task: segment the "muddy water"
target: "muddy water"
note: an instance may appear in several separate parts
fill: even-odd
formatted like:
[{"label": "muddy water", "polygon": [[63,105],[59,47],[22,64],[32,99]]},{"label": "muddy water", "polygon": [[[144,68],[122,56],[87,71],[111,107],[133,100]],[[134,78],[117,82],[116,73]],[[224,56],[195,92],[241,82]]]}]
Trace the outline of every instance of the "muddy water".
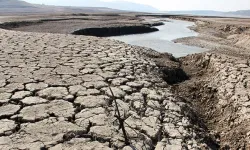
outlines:
[{"label": "muddy water", "polygon": [[159,31],[151,33],[120,36],[111,37],[109,38],[119,40],[130,44],[140,46],[148,47],[158,51],[161,52],[167,52],[171,53],[176,57],[181,57],[190,54],[198,53],[206,51],[208,49],[205,49],[197,47],[189,46],[177,43],[172,42],[172,40],[179,38],[185,37],[196,36],[199,34],[189,29],[188,27],[191,26],[196,25],[192,22],[176,20],[166,19],[165,24],[166,25],[158,26]]}]

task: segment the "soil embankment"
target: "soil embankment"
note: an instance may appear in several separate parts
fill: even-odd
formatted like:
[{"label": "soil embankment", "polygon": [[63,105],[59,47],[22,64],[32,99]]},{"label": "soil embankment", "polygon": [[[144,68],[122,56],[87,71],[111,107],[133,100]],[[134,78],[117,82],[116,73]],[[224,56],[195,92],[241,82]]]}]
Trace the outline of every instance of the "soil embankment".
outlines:
[{"label": "soil embankment", "polygon": [[200,33],[199,37],[193,37],[178,39],[174,41],[190,45],[204,47],[209,49],[212,51],[206,53],[190,55],[180,59],[183,69],[191,79],[172,86],[172,91],[192,104],[198,115],[201,116],[203,121],[210,131],[214,133],[216,141],[218,141],[221,149],[250,149],[250,130],[249,126],[250,122],[250,94],[250,85],[249,87],[250,75],[249,54],[250,50],[248,46],[250,41],[249,38],[249,25],[247,24],[242,25],[236,24],[231,24],[228,22],[221,22],[210,19],[198,18],[196,21],[197,26],[191,28]]},{"label": "soil embankment", "polygon": [[143,19],[131,16],[123,16],[116,14],[111,15],[99,14],[92,15],[88,14],[78,15],[72,14],[74,15],[63,16],[65,15],[59,16],[51,16],[43,17],[41,16],[36,18],[34,17],[30,19],[26,18],[22,18],[27,21],[24,21],[17,18],[12,19],[12,21],[4,22],[0,24],[0,28],[4,29],[20,31],[37,32],[41,32],[70,34],[81,35],[87,35],[103,37],[109,36],[124,35],[131,34],[146,33],[158,31],[159,30],[153,26],[159,26],[165,23],[157,21],[152,21],[148,22]]}]

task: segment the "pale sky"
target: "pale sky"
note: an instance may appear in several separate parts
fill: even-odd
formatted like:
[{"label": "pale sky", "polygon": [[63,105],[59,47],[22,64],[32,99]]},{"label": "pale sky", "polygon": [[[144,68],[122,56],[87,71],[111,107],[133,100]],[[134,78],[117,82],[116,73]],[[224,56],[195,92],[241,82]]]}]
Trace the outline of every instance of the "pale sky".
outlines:
[{"label": "pale sky", "polygon": [[[245,10],[250,9],[250,0],[127,0],[125,1],[129,1],[137,3],[150,5],[160,10],[165,11],[188,10],[209,10],[224,11],[228,11]],[[55,5],[59,5],[63,6],[71,4],[70,5],[72,6],[80,4],[78,3],[85,0],[25,0],[25,1],[33,3]],[[111,0],[101,0],[104,1],[113,1]],[[86,1],[90,1],[92,0],[88,0]]]}]

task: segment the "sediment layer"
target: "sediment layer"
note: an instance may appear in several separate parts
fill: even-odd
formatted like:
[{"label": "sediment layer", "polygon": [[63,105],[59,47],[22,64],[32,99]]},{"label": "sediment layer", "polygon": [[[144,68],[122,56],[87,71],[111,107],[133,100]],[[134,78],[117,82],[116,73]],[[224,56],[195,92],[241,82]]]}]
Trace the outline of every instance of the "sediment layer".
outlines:
[{"label": "sediment layer", "polygon": [[250,76],[250,69],[249,60],[243,60],[243,59],[215,53],[206,53],[202,54],[196,54],[181,58],[182,67],[190,77],[191,79],[173,86],[173,91],[178,95],[193,104],[194,108],[198,115],[202,117],[204,122],[211,132],[214,132],[220,144],[220,149],[249,149],[250,143],[250,129],[249,125],[250,121],[250,111],[249,107],[250,103],[250,88],[249,84]]}]

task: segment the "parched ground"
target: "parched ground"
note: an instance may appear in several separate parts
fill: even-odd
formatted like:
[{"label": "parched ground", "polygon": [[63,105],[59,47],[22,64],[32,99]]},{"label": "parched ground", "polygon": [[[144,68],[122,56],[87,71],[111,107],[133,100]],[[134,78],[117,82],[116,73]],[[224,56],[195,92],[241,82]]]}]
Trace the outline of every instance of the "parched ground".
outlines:
[{"label": "parched ground", "polygon": [[195,18],[196,26],[191,28],[200,33],[198,37],[191,37],[174,40],[177,42],[195,46],[204,47],[211,50],[208,53],[196,54],[180,58],[183,70],[190,76],[190,80],[181,83],[172,88],[174,92],[181,97],[194,104],[194,108],[198,114],[202,117],[209,130],[218,133],[221,149],[250,149],[250,81],[250,33],[250,19],[234,18],[206,18]]},{"label": "parched ground", "polygon": [[[84,150],[97,149],[122,149],[126,150],[139,149],[173,150],[184,149],[218,149],[214,138],[208,135],[206,128],[199,120],[188,103],[172,94],[168,85],[160,76],[159,68],[154,61],[144,55],[145,48],[129,46],[124,43],[101,38],[43,33],[31,33],[1,30],[0,32],[0,149],[6,150],[11,149],[23,150],[28,149],[32,150],[41,149],[57,150],[80,149]],[[122,129],[125,129],[125,135]]]},{"label": "parched ground", "polygon": [[155,150],[204,149],[239,149],[246,150],[250,148],[250,94],[250,63],[249,34],[250,28],[248,19],[222,18],[202,18],[177,16],[173,18],[195,21],[197,26],[191,28],[200,33],[198,37],[191,37],[174,40],[181,43],[208,48],[209,52],[191,55],[177,59],[167,54],[162,54],[146,48],[131,46],[121,42],[101,38],[61,34],[41,33],[36,32],[70,33],[74,30],[80,28],[110,26],[119,26],[123,24],[135,24],[144,22],[147,17],[140,18],[134,14],[101,16],[97,15],[86,16],[82,14],[78,16],[48,16],[34,16],[29,18],[25,17],[1,17],[0,22],[26,20],[31,21],[45,19],[43,22],[19,26],[12,29],[17,31],[0,30],[0,149],[12,149],[16,150],[33,149],[53,150],[74,149],[119,149],[128,150],[136,149]]}]

